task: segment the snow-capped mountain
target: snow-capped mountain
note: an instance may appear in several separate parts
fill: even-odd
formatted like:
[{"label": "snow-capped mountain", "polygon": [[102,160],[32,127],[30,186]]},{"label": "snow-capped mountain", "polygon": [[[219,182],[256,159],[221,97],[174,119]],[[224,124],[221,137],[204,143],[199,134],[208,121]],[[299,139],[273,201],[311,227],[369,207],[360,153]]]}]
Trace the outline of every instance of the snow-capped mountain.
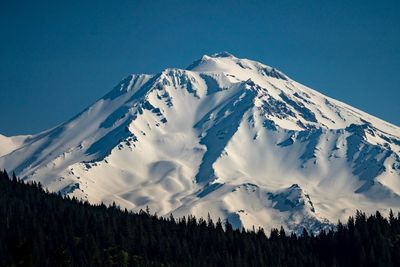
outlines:
[{"label": "snow-capped mountain", "polygon": [[209,212],[212,217],[227,219],[236,227],[276,227],[283,225],[292,230],[298,230],[303,226],[315,229],[353,214],[357,208],[367,212],[378,210],[400,209],[400,128],[319,93],[295,81],[276,69],[248,59],[239,59],[225,52],[208,56],[204,56],[185,69],[167,69],[155,75],[131,75],[123,80],[109,93],[68,122],[36,135],[15,137],[0,136],[0,167],[15,172],[26,180],[37,180],[50,190],[89,200],[93,203],[116,203],[124,208],[139,210],[149,206],[151,211],[163,215],[183,216],[189,214],[206,217]]}]

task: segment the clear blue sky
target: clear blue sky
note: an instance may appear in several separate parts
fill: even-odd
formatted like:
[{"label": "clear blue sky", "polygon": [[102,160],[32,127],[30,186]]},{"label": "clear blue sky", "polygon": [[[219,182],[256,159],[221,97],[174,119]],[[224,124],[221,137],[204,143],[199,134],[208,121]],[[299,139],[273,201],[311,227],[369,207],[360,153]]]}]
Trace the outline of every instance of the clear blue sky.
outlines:
[{"label": "clear blue sky", "polygon": [[395,124],[400,126],[400,1],[375,0],[331,1],[284,0],[274,1],[166,1],[71,0],[65,1],[0,0],[0,133],[8,135],[36,133],[64,122],[105,94],[121,79],[131,73],[156,73],[167,67],[185,67],[202,55],[226,50],[239,57],[254,59],[278,68],[296,80],[334,98],[338,99]]}]

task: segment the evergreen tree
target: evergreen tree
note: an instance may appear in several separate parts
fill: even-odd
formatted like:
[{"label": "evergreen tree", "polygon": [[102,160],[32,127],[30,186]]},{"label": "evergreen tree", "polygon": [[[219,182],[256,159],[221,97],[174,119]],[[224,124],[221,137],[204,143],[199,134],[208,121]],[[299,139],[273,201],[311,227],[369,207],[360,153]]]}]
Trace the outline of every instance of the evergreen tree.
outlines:
[{"label": "evergreen tree", "polygon": [[286,233],[283,227],[272,229],[268,238],[262,228],[250,230],[235,230],[227,220],[223,225],[219,218],[215,224],[209,215],[206,220],[191,215],[176,219],[171,215],[167,218],[151,215],[149,209],[135,213],[120,209],[115,203],[108,207],[104,204],[96,205],[45,191],[40,184],[35,182],[25,183],[14,174],[10,177],[6,171],[0,171],[0,266],[195,266],[363,266],[400,266],[400,215],[395,216],[391,210],[387,219],[379,212],[368,216],[360,210],[343,225],[340,221],[333,229],[326,231],[320,230],[317,235],[304,229],[302,234]]}]

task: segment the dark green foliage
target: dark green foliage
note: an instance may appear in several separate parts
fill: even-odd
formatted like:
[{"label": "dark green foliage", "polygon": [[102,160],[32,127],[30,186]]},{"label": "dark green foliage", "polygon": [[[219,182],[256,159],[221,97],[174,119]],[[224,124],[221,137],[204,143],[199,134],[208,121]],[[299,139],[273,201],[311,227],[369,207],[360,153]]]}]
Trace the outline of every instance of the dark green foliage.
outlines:
[{"label": "dark green foliage", "polygon": [[247,231],[236,230],[227,222],[198,219],[192,216],[176,220],[172,215],[168,218],[160,218],[146,210],[137,214],[122,210],[115,206],[95,205],[45,192],[38,183],[25,184],[13,175],[11,179],[6,172],[0,172],[0,266],[232,266],[393,266],[400,266],[400,217],[390,213],[388,220],[378,212],[374,215],[367,217],[363,212],[357,212],[355,217],[350,217],[346,224],[339,223],[334,231],[322,232],[316,235],[304,230],[301,236],[286,233],[283,228],[271,230],[269,239],[262,229]]}]

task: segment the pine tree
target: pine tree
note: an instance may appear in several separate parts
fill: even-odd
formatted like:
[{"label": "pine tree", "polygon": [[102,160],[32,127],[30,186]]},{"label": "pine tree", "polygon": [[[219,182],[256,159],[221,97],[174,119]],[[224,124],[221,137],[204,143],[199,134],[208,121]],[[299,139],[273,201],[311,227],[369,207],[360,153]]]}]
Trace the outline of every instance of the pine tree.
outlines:
[{"label": "pine tree", "polygon": [[367,217],[365,213],[357,211],[354,217],[350,217],[344,226],[340,221],[335,228],[327,231],[320,230],[317,235],[304,229],[302,234],[286,233],[283,227],[272,229],[268,238],[263,228],[237,231],[227,220],[223,226],[220,219],[214,224],[209,215],[206,220],[191,215],[181,218],[165,218],[150,214],[149,210],[135,213],[120,209],[117,205],[94,205],[57,194],[46,193],[38,182],[26,184],[13,174],[11,180],[6,171],[0,171],[0,266],[195,266],[378,266],[400,266],[400,216],[395,217],[392,210],[387,219],[378,212]]}]

